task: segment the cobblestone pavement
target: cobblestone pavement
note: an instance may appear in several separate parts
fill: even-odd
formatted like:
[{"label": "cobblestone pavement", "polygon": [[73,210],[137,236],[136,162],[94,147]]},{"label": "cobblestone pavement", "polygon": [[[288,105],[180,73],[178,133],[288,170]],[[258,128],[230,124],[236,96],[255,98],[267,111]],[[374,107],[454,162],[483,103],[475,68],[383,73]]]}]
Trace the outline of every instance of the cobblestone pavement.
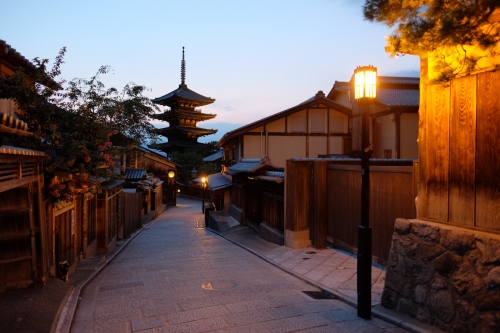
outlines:
[{"label": "cobblestone pavement", "polygon": [[376,318],[369,321],[359,319],[354,308],[338,300],[314,300],[302,292],[320,290],[290,275],[229,241],[206,230],[199,224],[203,223],[200,202],[179,197],[177,207],[169,210],[144,230],[91,282],[83,290],[73,322],[71,332],[223,332],[407,332]]}]

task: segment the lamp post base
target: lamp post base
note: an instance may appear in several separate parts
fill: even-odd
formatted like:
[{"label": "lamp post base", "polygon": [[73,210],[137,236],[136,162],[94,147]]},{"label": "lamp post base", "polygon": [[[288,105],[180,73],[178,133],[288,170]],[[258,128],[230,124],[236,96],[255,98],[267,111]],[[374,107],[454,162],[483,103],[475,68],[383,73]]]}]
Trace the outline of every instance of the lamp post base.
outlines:
[{"label": "lamp post base", "polygon": [[371,319],[371,284],[372,276],[371,271],[372,251],[372,227],[358,226],[358,248],[357,271],[357,282],[358,304],[357,313],[359,318],[367,319]]}]

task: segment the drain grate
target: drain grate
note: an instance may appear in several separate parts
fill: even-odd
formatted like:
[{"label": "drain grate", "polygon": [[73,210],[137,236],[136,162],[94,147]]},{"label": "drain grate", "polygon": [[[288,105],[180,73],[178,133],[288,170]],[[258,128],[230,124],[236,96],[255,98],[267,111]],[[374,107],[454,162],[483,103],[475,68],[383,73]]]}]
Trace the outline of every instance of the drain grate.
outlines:
[{"label": "drain grate", "polygon": [[329,299],[337,299],[337,297],[332,294],[328,292],[322,291],[301,291],[305,294],[310,297],[314,299],[320,300]]}]

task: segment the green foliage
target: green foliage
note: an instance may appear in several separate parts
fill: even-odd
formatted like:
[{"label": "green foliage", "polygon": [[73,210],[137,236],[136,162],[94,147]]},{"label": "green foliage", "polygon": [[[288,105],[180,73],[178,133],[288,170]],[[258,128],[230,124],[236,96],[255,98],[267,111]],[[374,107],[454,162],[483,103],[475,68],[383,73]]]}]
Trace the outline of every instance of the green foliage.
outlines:
[{"label": "green foliage", "polygon": [[213,154],[218,150],[215,147],[216,141],[205,144],[201,144],[197,147],[188,149],[181,153],[176,151],[170,154],[170,158],[173,162],[182,166],[179,172],[179,180],[186,182],[192,180],[191,171],[193,168],[197,170],[198,176],[211,174],[221,172],[211,163],[204,163],[202,159]]},{"label": "green foliage", "polygon": [[[418,55],[434,51],[440,48],[453,47],[461,47],[464,55],[460,64],[461,69],[472,69],[479,60],[468,54],[462,46],[477,46],[484,50],[491,49],[500,41],[500,35],[498,29],[498,22],[488,24],[488,20],[495,9],[500,7],[500,0],[478,0],[474,1],[440,0],[366,0],[362,10],[366,20],[384,23],[393,29],[392,35],[388,37],[386,51],[393,56],[407,54],[414,54]],[[450,68],[443,55],[443,60],[438,66],[437,70],[442,72],[442,80],[448,80],[456,74],[456,69]]]},{"label": "green foliage", "polygon": [[[128,84],[120,91],[115,88],[105,88],[99,77],[109,72],[109,67],[102,66],[95,75],[89,79],[75,79],[67,83],[63,80],[56,82],[56,78],[60,75],[60,70],[65,52],[64,47],[56,59],[51,72],[46,69],[48,60],[33,59],[37,70],[33,75],[26,75],[20,68],[11,76],[0,77],[0,98],[12,98],[22,111],[18,116],[28,123],[29,129],[33,136],[19,138],[17,144],[22,147],[48,152],[54,160],[46,168],[46,172],[51,174],[59,168],[84,175],[111,177],[112,173],[110,169],[127,148],[148,141],[155,141],[154,127],[149,123],[149,118],[158,108],[143,94],[147,88],[132,83]],[[120,135],[128,138],[129,147],[112,145]]]}]

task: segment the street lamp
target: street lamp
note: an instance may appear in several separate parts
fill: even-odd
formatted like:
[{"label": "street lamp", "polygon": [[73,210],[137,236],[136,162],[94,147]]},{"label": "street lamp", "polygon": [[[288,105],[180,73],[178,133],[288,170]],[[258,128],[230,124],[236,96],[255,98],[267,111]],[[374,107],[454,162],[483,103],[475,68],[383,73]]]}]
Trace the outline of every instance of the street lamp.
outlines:
[{"label": "street lamp", "polygon": [[205,199],[205,190],[207,183],[207,179],[206,177],[202,177],[201,179],[202,185],[202,213],[204,213]]},{"label": "street lamp", "polygon": [[355,99],[360,109],[364,113],[362,116],[362,130],[361,173],[362,178],[361,193],[361,224],[358,228],[358,249],[357,272],[358,316],[364,319],[371,319],[371,278],[372,238],[372,231],[369,224],[370,180],[369,159],[372,153],[369,135],[370,113],[369,104],[376,99],[377,68],[373,66],[364,66],[356,68],[354,75],[354,91]]}]

